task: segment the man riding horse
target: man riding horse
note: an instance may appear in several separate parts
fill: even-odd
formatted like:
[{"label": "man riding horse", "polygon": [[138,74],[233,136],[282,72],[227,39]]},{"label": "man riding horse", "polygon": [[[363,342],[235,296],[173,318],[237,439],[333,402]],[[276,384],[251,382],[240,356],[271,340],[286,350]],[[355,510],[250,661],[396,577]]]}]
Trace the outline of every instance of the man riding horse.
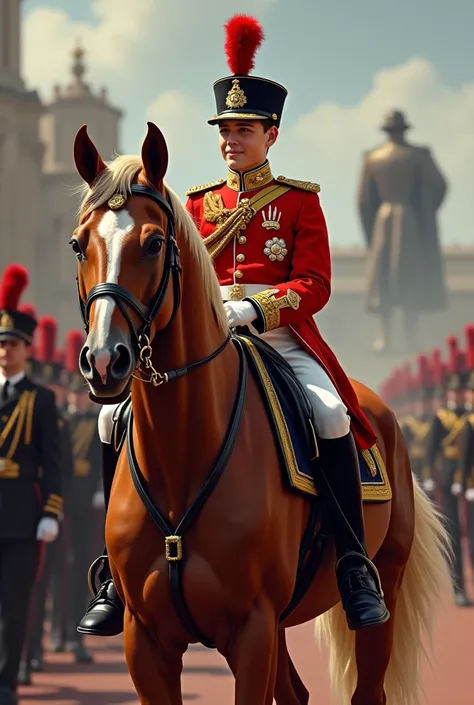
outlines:
[{"label": "man riding horse", "polygon": [[[389,619],[377,571],[366,551],[358,452],[374,445],[376,436],[358,401],[350,382],[320,333],[313,318],[327,304],[331,289],[331,268],[328,235],[316,184],[274,176],[266,154],[277,139],[287,89],[273,81],[249,75],[255,53],[263,38],[263,31],[255,18],[239,15],[227,22],[226,52],[231,75],[216,81],[214,88],[217,109],[209,124],[218,125],[220,151],[228,167],[227,178],[188,190],[187,208],[193,216],[215,265],[231,329],[246,326],[279,352],[288,362],[305,388],[312,406],[321,462],[326,468],[331,493],[339,506],[332,519],[337,558],[336,570],[339,589],[349,628],[356,629],[382,624]],[[106,562],[100,576],[102,585],[77,628],[81,633],[101,636],[114,636],[123,630],[123,609]],[[119,412],[118,407],[103,407],[99,422],[104,454],[104,487],[107,504],[117,457],[111,444],[113,424]]]}]

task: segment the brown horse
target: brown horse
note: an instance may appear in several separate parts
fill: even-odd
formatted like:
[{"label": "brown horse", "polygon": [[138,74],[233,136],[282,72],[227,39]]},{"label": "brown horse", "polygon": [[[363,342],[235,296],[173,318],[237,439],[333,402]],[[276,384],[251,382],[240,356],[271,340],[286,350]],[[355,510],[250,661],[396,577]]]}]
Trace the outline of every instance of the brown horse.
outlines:
[{"label": "brown horse", "polygon": [[[189,644],[202,640],[214,644],[227,661],[235,677],[235,704],[245,705],[305,705],[309,694],[300,680],[286,649],[285,629],[318,617],[320,634],[330,643],[333,684],[352,705],[411,705],[416,702],[424,634],[430,630],[437,601],[449,585],[449,541],[438,514],[413,479],[404,440],[394,415],[372,391],[354,380],[359,399],[379,435],[378,448],[384,460],[392,490],[392,501],[365,505],[368,550],[378,566],[391,618],[385,625],[349,633],[336,586],[333,547],[329,542],[317,575],[298,606],[284,622],[279,619],[293,596],[301,541],[310,515],[310,501],[284,487],[280,458],[262,397],[253,374],[244,375],[239,345],[232,343],[213,265],[192,220],[180,200],[164,182],[168,161],[166,142],[160,130],[150,122],[140,157],[122,155],[106,166],[83,126],[75,138],[74,153],[76,166],[85,184],[79,222],[71,243],[78,259],[78,289],[88,334],[79,362],[95,401],[108,403],[125,397],[131,384],[132,412],[128,434],[118,461],[106,523],[106,538],[113,577],[125,606],[124,641],[128,667],[142,705],[181,705],[182,658]],[[176,526],[206,486],[206,495],[186,534]],[[171,568],[180,563],[184,605],[175,601],[179,585]],[[213,487],[207,484],[209,474],[220,462],[222,471]],[[152,504],[149,508],[136,486],[137,472]],[[154,506],[164,521],[152,520]]]}]

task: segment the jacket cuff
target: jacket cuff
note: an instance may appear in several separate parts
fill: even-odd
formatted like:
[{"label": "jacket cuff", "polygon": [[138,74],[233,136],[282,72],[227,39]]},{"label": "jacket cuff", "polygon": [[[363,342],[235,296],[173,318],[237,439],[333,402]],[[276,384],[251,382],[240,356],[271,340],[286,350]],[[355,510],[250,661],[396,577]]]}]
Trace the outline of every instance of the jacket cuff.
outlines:
[{"label": "jacket cuff", "polygon": [[50,494],[43,508],[43,516],[48,516],[57,519],[59,519],[62,514],[63,510],[63,499],[58,495],[54,494]]},{"label": "jacket cuff", "polygon": [[301,298],[298,294],[290,289],[287,290],[286,294],[276,300],[275,295],[281,293],[279,289],[268,289],[243,299],[250,302],[256,307],[259,314],[258,320],[253,324],[259,333],[262,333],[276,329],[280,326],[280,311],[285,308],[298,309]]}]

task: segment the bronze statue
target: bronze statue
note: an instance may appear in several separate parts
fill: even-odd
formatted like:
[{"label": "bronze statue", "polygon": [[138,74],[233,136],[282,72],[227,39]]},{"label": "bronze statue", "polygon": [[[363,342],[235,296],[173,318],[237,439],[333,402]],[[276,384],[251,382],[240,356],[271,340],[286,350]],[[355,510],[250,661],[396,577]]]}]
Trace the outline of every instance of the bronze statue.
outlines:
[{"label": "bronze statue", "polygon": [[358,202],[360,215],[369,251],[367,306],[368,311],[380,317],[380,337],[374,341],[374,349],[380,352],[391,348],[391,322],[394,309],[401,308],[404,316],[407,346],[411,352],[417,349],[417,324],[419,314],[425,311],[443,309],[446,304],[442,259],[436,220],[437,212],[445,197],[447,185],[428,148],[410,144],[405,139],[405,133],[410,127],[401,111],[391,111],[381,128],[389,137],[383,145],[365,153],[359,187]]}]

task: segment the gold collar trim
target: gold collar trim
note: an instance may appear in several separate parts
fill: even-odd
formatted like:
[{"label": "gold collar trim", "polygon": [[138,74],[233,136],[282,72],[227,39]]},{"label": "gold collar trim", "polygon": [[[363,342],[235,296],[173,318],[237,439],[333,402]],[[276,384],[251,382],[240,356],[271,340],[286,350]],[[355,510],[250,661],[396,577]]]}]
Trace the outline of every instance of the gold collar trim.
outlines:
[{"label": "gold collar trim", "polygon": [[263,165],[248,171],[240,173],[228,168],[227,181],[227,186],[234,191],[243,192],[253,190],[267,185],[274,180],[268,160]]}]

